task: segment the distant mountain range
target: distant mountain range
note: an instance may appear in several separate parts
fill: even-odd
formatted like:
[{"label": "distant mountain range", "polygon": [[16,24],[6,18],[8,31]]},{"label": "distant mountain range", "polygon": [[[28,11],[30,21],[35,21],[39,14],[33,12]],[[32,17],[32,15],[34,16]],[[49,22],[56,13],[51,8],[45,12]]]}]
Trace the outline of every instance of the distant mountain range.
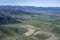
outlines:
[{"label": "distant mountain range", "polygon": [[15,10],[19,10],[30,11],[60,11],[60,7],[40,7],[28,6],[0,6],[0,9],[6,9]]},{"label": "distant mountain range", "polygon": [[[55,12],[55,11],[60,11],[60,7],[34,7],[34,6],[0,6],[0,24],[12,24],[12,23],[21,23],[22,21],[28,20],[24,16],[26,15],[34,15],[34,14],[38,14],[38,15],[44,14],[45,15],[45,14],[48,14],[51,15],[54,14],[54,16],[60,17],[59,13],[60,14],[60,12]],[[40,11],[52,11],[52,12],[40,12]],[[18,16],[19,15],[19,17]],[[54,12],[53,11],[54,11]],[[33,13],[34,12],[34,13]]]}]

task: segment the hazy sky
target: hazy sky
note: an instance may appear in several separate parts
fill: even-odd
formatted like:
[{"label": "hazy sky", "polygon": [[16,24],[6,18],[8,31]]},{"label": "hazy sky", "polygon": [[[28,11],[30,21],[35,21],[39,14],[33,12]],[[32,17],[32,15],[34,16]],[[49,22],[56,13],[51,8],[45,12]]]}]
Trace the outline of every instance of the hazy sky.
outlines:
[{"label": "hazy sky", "polygon": [[12,5],[25,6],[31,6],[44,7],[60,7],[60,0],[0,0],[0,5]]}]

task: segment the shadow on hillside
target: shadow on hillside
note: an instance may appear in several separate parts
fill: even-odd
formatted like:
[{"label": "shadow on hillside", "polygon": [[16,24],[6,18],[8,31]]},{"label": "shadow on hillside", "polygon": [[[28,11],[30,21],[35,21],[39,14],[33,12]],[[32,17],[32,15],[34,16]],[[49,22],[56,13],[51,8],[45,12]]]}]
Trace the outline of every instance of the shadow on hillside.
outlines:
[{"label": "shadow on hillside", "polygon": [[4,14],[0,14],[0,25],[12,24],[21,23],[23,22],[16,20],[18,19],[13,18],[10,16],[5,16]]}]

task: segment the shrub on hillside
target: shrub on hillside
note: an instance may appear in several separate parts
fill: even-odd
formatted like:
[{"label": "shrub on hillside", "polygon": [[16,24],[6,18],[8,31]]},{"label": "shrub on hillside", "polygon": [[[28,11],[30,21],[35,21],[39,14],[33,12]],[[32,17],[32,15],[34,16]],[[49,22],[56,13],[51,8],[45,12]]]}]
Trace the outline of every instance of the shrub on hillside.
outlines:
[{"label": "shrub on hillside", "polygon": [[60,27],[54,27],[52,30],[52,32],[60,34]]},{"label": "shrub on hillside", "polygon": [[42,39],[43,40],[47,39],[51,37],[51,35],[48,35],[44,33],[35,35],[38,39]]}]

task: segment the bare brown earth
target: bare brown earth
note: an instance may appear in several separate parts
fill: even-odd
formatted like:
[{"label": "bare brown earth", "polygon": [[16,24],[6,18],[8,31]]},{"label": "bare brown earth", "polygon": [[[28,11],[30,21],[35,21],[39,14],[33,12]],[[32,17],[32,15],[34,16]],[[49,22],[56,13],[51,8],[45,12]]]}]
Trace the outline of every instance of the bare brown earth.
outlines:
[{"label": "bare brown earth", "polygon": [[32,29],[28,29],[28,32],[24,33],[26,36],[29,36],[31,35],[36,31]]},{"label": "bare brown earth", "polygon": [[29,25],[25,25],[20,27],[26,27],[28,30],[28,32],[24,33],[25,36],[29,36],[33,34],[36,30],[35,31],[34,26]]}]

